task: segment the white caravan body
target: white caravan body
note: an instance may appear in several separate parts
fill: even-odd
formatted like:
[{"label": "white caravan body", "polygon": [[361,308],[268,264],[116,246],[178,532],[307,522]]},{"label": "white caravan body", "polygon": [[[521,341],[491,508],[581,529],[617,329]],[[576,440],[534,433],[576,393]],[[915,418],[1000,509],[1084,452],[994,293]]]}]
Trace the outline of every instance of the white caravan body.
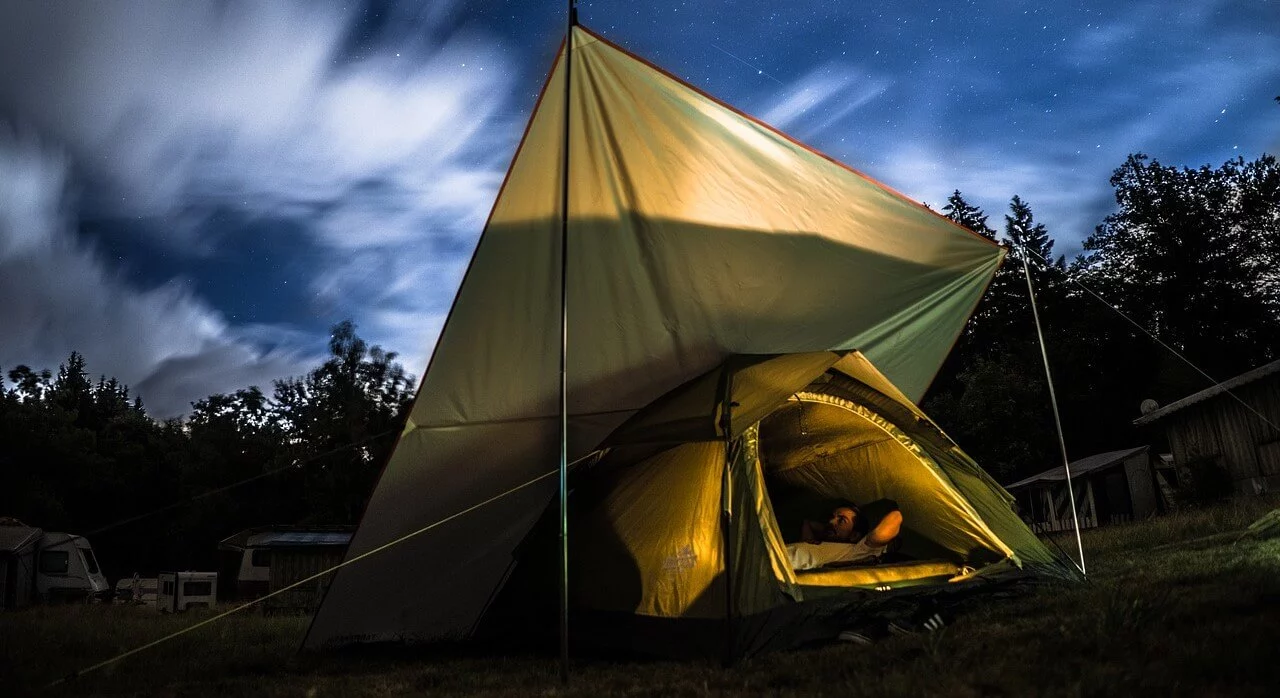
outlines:
[{"label": "white caravan body", "polygon": [[70,600],[80,601],[104,597],[110,594],[111,589],[99,566],[89,541],[82,536],[64,533],[43,533],[38,554],[36,576],[36,591],[39,598],[46,603]]},{"label": "white caravan body", "polygon": [[212,608],[216,604],[217,586],[217,572],[204,572],[186,571],[184,572],[161,572],[158,576],[157,609],[162,612],[182,612],[194,607]]}]

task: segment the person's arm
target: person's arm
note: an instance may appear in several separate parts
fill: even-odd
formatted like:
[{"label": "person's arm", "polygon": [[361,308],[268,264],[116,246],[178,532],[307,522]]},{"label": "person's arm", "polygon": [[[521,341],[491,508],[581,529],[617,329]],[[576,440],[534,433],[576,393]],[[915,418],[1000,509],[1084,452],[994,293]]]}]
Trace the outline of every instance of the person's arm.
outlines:
[{"label": "person's arm", "polygon": [[900,511],[895,510],[888,513],[865,538],[866,545],[870,547],[882,547],[887,545],[899,535],[903,520],[903,516]]}]

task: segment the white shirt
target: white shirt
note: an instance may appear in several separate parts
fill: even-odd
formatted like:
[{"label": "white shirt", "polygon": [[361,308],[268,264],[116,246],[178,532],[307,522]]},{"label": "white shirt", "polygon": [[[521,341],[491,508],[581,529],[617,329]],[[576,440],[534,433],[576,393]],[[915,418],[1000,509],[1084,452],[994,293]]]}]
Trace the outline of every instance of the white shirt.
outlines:
[{"label": "white shirt", "polygon": [[827,542],[817,543],[795,543],[787,545],[788,556],[795,571],[815,569],[835,563],[852,563],[876,558],[884,553],[886,546],[871,546],[865,543],[865,538],[856,543]]}]

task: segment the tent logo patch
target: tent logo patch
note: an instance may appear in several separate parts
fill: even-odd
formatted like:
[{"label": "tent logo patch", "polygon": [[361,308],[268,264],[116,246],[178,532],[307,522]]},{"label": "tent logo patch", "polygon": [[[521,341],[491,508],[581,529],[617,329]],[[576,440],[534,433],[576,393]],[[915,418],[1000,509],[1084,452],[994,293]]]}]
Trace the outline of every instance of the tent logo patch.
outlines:
[{"label": "tent logo patch", "polygon": [[691,545],[686,545],[673,555],[667,557],[663,563],[663,571],[675,571],[693,568],[696,564],[697,560],[697,555],[694,551]]}]

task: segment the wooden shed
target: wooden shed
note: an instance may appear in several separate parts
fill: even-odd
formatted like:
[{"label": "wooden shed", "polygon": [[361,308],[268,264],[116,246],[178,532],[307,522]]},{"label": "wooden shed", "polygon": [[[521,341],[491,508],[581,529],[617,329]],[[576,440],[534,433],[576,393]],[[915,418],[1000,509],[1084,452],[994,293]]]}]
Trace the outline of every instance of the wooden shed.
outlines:
[{"label": "wooden shed", "polygon": [[235,553],[237,595],[242,599],[274,594],[263,602],[265,610],[311,612],[317,608],[333,576],[332,572],[293,589],[282,591],[291,585],[329,569],[341,563],[354,531],[351,526],[277,526],[248,529],[224,539],[219,546],[221,550]]},{"label": "wooden shed", "polygon": [[1133,422],[1139,426],[1148,426],[1162,430],[1178,470],[1203,495],[1238,493],[1259,494],[1280,489],[1280,412],[1280,361],[1275,361],[1149,412]]},{"label": "wooden shed", "polygon": [[[1162,499],[1156,484],[1155,473],[1147,445],[1093,455],[1070,463],[1075,500],[1081,528],[1127,522],[1148,517],[1162,511]],[[1037,532],[1068,530],[1073,527],[1071,507],[1065,483],[1066,475],[1059,466],[1005,486],[1017,499],[1021,516]]]}]

